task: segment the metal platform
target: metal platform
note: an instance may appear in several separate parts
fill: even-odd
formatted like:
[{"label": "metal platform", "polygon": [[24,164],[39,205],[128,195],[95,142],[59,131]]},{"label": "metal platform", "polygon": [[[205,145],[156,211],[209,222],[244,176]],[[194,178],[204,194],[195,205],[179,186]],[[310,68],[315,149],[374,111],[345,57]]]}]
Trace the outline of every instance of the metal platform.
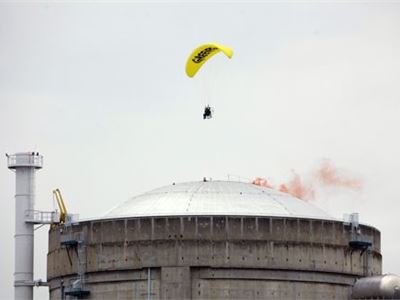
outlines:
[{"label": "metal platform", "polygon": [[79,243],[79,241],[77,240],[72,239],[68,240],[64,240],[59,243],[63,246],[72,247],[73,247],[77,246]]},{"label": "metal platform", "polygon": [[372,243],[368,241],[354,240],[353,241],[349,241],[349,246],[353,248],[362,249],[366,249],[371,246],[372,246]]},{"label": "metal platform", "polygon": [[79,299],[83,299],[88,297],[90,295],[90,291],[85,289],[77,288],[78,289],[73,289],[65,291],[65,296],[69,296],[76,297]]},{"label": "metal platform", "polygon": [[85,281],[83,276],[79,276],[70,280],[69,287],[66,287],[64,291],[64,296],[68,296],[77,297],[78,299],[82,299],[87,298],[90,294],[90,290],[86,289],[85,286]]},{"label": "metal platform", "polygon": [[13,169],[27,167],[32,167],[36,169],[41,169],[43,165],[43,156],[36,152],[21,152],[23,153],[18,153],[10,155],[6,154],[8,163],[8,167],[9,169]]},{"label": "metal platform", "polygon": [[50,224],[59,223],[60,221],[60,214],[56,211],[46,211],[32,210],[28,210],[26,211],[25,212],[25,222],[36,224]]}]

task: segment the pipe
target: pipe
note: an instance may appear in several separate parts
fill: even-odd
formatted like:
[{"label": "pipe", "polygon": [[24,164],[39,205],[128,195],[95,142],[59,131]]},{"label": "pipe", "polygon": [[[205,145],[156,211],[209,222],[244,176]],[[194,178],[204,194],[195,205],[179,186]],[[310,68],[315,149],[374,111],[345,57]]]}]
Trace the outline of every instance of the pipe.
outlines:
[{"label": "pipe", "polygon": [[148,283],[147,290],[148,298],[146,299],[151,300],[151,269],[149,266],[148,270],[148,274],[147,275],[148,279]]}]

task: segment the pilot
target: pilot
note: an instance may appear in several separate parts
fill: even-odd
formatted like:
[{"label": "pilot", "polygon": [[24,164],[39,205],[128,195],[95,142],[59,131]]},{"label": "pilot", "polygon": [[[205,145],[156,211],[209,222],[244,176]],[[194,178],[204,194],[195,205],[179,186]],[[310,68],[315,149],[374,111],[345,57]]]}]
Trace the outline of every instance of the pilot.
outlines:
[{"label": "pilot", "polygon": [[212,118],[212,110],[210,106],[208,104],[205,108],[203,115],[203,119],[208,119]]}]

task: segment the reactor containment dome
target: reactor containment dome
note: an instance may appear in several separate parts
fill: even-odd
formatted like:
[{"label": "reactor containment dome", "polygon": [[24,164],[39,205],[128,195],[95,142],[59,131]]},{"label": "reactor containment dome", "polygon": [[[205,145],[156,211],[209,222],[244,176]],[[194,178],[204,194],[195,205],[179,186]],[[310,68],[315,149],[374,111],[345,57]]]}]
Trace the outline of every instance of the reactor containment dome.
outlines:
[{"label": "reactor containment dome", "polygon": [[133,198],[116,207],[106,214],[104,218],[132,217],[155,216],[188,216],[207,215],[214,216],[218,215],[222,216],[269,216],[292,217],[324,219],[334,219],[326,213],[310,203],[295,198],[289,194],[247,183],[226,181],[203,181],[201,182],[192,182],[176,184],[156,189]]},{"label": "reactor containment dome", "polygon": [[281,192],[247,183],[224,181],[202,181],[176,184],[154,190],[131,199],[112,209],[102,217],[69,224],[52,226],[49,233],[48,278],[50,289],[50,299],[71,299],[78,298],[99,299],[350,299],[354,282],[358,279],[366,276],[381,275],[382,263],[380,244],[380,232],[373,227],[335,219],[313,205]]}]

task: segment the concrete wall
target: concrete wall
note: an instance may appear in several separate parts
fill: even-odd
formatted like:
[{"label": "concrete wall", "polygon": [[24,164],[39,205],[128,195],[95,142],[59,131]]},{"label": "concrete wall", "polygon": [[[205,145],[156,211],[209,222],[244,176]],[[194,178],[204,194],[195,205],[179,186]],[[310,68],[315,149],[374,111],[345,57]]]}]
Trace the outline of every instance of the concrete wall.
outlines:
[{"label": "concrete wall", "polygon": [[[254,217],[158,217],[89,221],[74,225],[60,233],[60,227],[53,227],[49,233],[48,274],[51,299],[60,299],[60,279],[66,282],[76,275],[79,266],[76,249],[60,246],[60,239],[75,237],[79,239],[83,237],[85,249],[86,286],[91,292],[90,299],[148,299],[148,285],[150,282],[152,299],[203,298],[226,299],[260,298],[277,299],[295,298],[300,299],[350,299],[351,287],[355,279],[362,276],[381,274],[380,233],[373,227],[361,226],[362,236],[373,244],[369,252],[350,248],[348,244],[351,237],[350,227],[340,222],[292,218]],[[149,280],[148,267],[152,272]]]}]

